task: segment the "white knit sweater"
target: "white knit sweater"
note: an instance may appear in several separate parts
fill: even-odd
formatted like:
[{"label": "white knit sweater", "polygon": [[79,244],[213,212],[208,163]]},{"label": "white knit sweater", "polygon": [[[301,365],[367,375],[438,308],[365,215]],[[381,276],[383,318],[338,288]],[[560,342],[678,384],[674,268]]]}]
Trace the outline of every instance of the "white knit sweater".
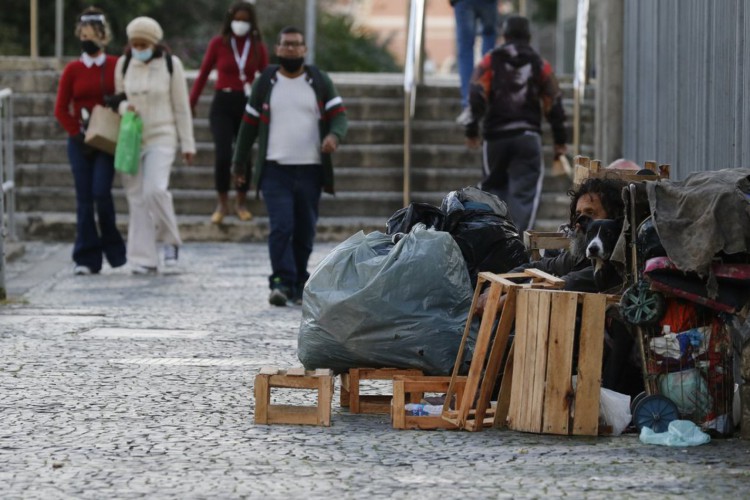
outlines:
[{"label": "white knit sweater", "polygon": [[133,105],[143,122],[142,146],[159,145],[177,147],[178,138],[183,153],[195,153],[192,119],[184,70],[180,58],[173,56],[173,74],[169,75],[164,57],[153,59],[147,64],[131,57],[124,79],[121,71],[126,57],[122,55],[118,60],[115,70],[115,91],[119,93],[124,91],[128,99],[120,104],[119,110],[122,115],[129,105]]}]

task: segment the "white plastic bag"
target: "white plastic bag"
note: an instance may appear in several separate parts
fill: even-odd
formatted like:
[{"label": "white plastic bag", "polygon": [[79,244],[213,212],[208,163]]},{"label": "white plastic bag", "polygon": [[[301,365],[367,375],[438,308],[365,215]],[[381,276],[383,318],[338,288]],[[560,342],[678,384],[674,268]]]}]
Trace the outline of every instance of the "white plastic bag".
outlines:
[{"label": "white plastic bag", "polygon": [[606,424],[612,427],[612,434],[616,436],[621,434],[627,427],[632,419],[630,408],[630,396],[613,391],[605,388],[601,388],[600,393],[600,415]]},{"label": "white plastic bag", "polygon": [[691,421],[683,420],[675,420],[669,423],[667,432],[660,433],[656,433],[646,426],[641,429],[640,440],[645,444],[652,444],[676,447],[691,446],[695,446],[708,443],[711,439],[709,435],[700,430],[698,426]]}]

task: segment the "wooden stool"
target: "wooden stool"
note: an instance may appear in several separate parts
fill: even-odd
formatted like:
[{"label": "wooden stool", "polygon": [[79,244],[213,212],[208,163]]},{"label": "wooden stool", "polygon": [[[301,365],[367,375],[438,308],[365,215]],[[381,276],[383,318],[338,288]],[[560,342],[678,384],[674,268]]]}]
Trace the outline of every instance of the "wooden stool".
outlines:
[{"label": "wooden stool", "polygon": [[[255,401],[255,424],[293,424],[330,426],[331,412],[331,405],[333,390],[333,371],[328,369],[320,369],[313,371],[307,371],[303,368],[294,368],[287,370],[281,370],[276,367],[263,367],[255,379],[254,387]],[[274,405],[270,404],[270,388],[285,388],[317,390],[317,406]]]},{"label": "wooden stool", "polygon": [[[599,408],[606,303],[619,301],[619,296],[601,294],[540,290],[518,290],[517,297],[512,383],[507,420],[508,427],[514,430],[548,434],[596,436],[599,432]],[[572,386],[572,377],[574,373],[573,358],[576,339],[578,343],[577,383],[575,392]],[[576,337],[576,319],[580,304],[581,318],[580,334]]]},{"label": "wooden stool", "polygon": [[422,371],[417,369],[376,368],[351,368],[349,374],[341,374],[341,392],[340,399],[342,407],[349,407],[350,413],[358,414],[363,413],[368,414],[379,413],[390,414],[392,395],[360,395],[360,380],[392,380],[395,375],[418,376],[424,375]]},{"label": "wooden stool", "polygon": [[[429,415],[423,416],[407,415],[405,408],[406,395],[408,394],[412,403],[419,403],[426,392],[446,393],[450,384],[451,377],[431,376],[410,376],[396,375],[393,379],[393,402],[391,415],[393,428],[400,429],[420,429],[424,430],[439,429],[457,429],[457,425],[442,419],[441,415]],[[461,400],[466,377],[459,377],[456,381],[456,392],[457,400]]]}]

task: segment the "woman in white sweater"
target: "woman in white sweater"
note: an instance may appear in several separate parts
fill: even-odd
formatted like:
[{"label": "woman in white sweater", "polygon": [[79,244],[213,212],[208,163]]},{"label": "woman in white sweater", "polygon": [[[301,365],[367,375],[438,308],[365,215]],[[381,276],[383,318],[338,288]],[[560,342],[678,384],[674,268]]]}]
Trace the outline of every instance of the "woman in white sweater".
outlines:
[{"label": "woman in white sweater", "polygon": [[195,153],[192,121],[184,69],[178,57],[172,56],[160,42],[164,32],[153,18],[139,17],[132,20],[126,28],[129,44],[126,54],[119,58],[115,71],[115,84],[116,92],[125,94],[125,100],[118,105],[121,114],[128,110],[137,112],[143,122],[141,160],[137,175],[122,175],[128,201],[130,217],[127,244],[127,255],[134,274],[154,274],[159,264],[158,242],[164,243],[164,266],[176,265],[181,242],[171,195],[168,190],[171,169],[179,142],[184,162],[191,164]]}]

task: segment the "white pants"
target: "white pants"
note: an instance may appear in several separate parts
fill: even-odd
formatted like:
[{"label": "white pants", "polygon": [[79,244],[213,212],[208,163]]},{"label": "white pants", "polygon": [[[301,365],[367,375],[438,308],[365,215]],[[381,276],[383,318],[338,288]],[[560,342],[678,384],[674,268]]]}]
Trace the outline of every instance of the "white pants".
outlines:
[{"label": "white pants", "polygon": [[168,244],[181,245],[182,243],[179,233],[171,194],[168,190],[171,169],[175,156],[175,149],[167,146],[147,146],[142,151],[139,171],[135,176],[123,175],[123,184],[127,197],[130,216],[127,243],[127,259],[130,264],[156,268],[159,262],[158,241]]}]

